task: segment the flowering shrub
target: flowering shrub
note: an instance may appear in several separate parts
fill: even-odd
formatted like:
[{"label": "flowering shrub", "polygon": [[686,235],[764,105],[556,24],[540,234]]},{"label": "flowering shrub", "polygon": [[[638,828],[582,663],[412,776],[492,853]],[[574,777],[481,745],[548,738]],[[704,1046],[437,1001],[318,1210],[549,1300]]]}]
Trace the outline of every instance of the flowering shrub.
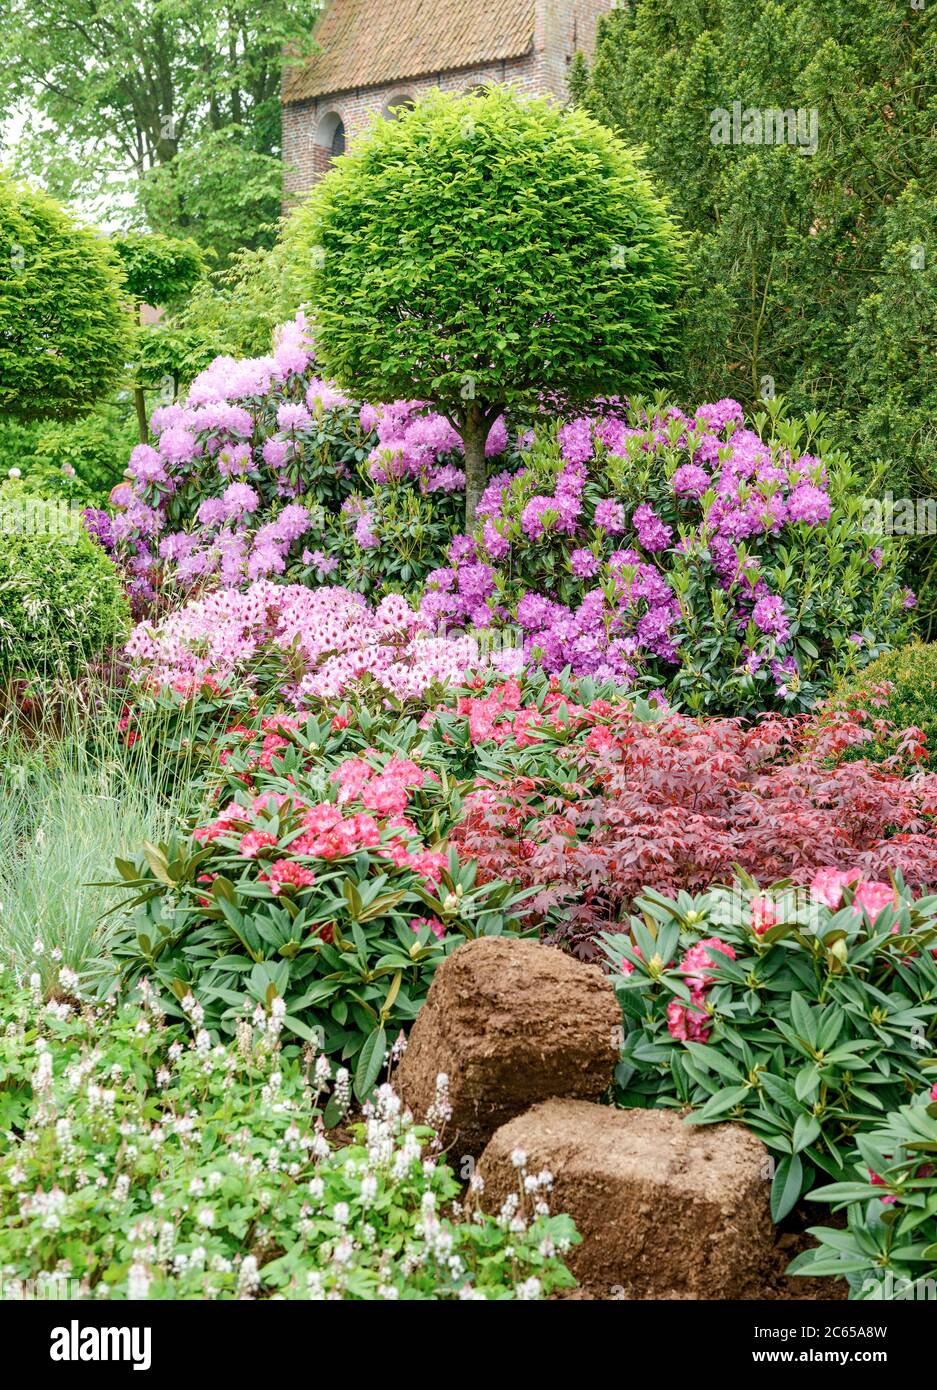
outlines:
[{"label": "flowering shrub", "polygon": [[888,1116],[870,1133],[856,1135],[858,1177],[821,1187],[810,1194],[811,1199],[846,1208],[847,1230],[815,1227],[809,1231],[820,1243],[799,1255],[788,1268],[788,1274],[846,1277],[851,1287],[851,1297],[865,1300],[929,1298],[937,1281],[937,1085]]},{"label": "flowering shrub", "polygon": [[780,1221],[821,1172],[841,1181],[852,1166],[856,1135],[880,1124],[882,1114],[909,1100],[925,1082],[924,1065],[934,1064],[937,1047],[937,897],[913,901],[899,875],[888,883],[864,879],[858,869],[821,871],[808,892],[782,888],[764,894],[751,879],[741,887],[670,899],[650,890],[637,900],[628,935],[606,935],[602,946],[615,971],[614,984],[623,1008],[624,1044],[616,1078],[624,1105],[692,1106],[694,1124],[738,1119],[761,1138],[776,1159],[771,1199],[773,1217]]},{"label": "flowering shrub", "polygon": [[510,874],[526,886],[543,885],[531,901],[531,910],[548,916],[579,954],[591,955],[593,933],[616,922],[646,884],[665,892],[698,891],[714,882],[731,882],[737,864],[765,882],[787,877],[807,883],[818,869],[848,862],[879,879],[896,867],[916,889],[937,885],[937,782],[933,774],[862,761],[831,766],[832,754],[864,737],[864,727],[843,719],[830,723],[771,715],[752,725],[724,719],[693,719],[660,709],[650,720],[621,700],[592,700],[587,708],[566,702],[564,738],[549,737],[550,756],[532,765],[527,747],[544,715],[510,682],[461,700],[459,707],[472,739],[496,742],[500,760],[487,776],[483,767],[452,838],[462,856],[477,861],[480,878]]},{"label": "flowering shrub", "polygon": [[207,684],[236,700],[238,689],[252,699],[285,699],[299,709],[313,700],[336,699],[352,691],[372,688],[397,701],[421,697],[434,688],[457,681],[479,661],[478,642],[468,634],[451,639],[430,636],[425,620],[399,595],[386,595],[373,610],[361,596],[337,587],[309,589],[301,585],[277,585],[262,579],[243,590],[217,590],[156,622],[144,621],[135,628],[125,649],[133,662],[132,680],[152,691],[168,688],[185,695]]},{"label": "flowering shrub", "polygon": [[343,1114],[349,1106],[349,1077],[311,1049],[283,1048],[278,1010],[262,1007],[239,1025],[236,1042],[219,1043],[194,1021],[191,1030],[167,1025],[153,992],[145,992],[143,1006],[93,1007],[76,997],[74,980],[63,979],[58,997],[44,1009],[6,973],[0,977],[6,1028],[0,1040],[0,1118],[7,1140],[0,1158],[0,1272],[9,1291],[20,1287],[36,1296],[109,1298],[469,1299],[538,1298],[574,1283],[561,1258],[577,1236],[569,1217],[548,1215],[549,1173],[533,1176],[533,1191],[519,1172],[519,1191],[496,1218],[480,1213],[472,1192],[466,1207],[455,1202],[460,1186],[424,1128],[415,1128],[388,1087],[382,1087],[344,1148],[333,1148],[324,1131],[321,1112],[326,1101]]},{"label": "flowering shrub", "polygon": [[896,553],[863,531],[861,500],[852,495],[852,476],[842,456],[826,452],[800,422],[780,420],[774,401],[756,421],[757,431],[744,427],[741,406],[728,400],[702,406],[690,417],[677,410],[610,407],[610,413],[541,429],[531,442],[520,474],[493,476],[480,502],[474,533],[453,540],[447,566],[430,576],[421,607],[429,618],[478,628],[514,623],[523,631],[525,655],[548,671],[571,670],[650,688],[660,685],[692,711],[738,713],[776,706],[791,710],[809,707],[837,672],[861,666],[902,635],[913,596],[896,582]]},{"label": "flowering shrub", "polygon": [[[218,358],[193,381],[185,402],[158,409],[153,415],[154,445],[140,444],[131,453],[126,481],[111,492],[117,510],[107,539],[129,572],[131,591],[151,603],[168,579],[184,590],[209,582],[232,589],[264,577],[321,583],[332,577],[363,593],[414,584],[440,562],[463,509],[464,473],[460,466],[461,441],[446,420],[413,401],[376,407],[356,402],[314,374],[312,349],[301,314],[279,329],[272,355],[254,359]],[[504,453],[508,434],[500,421],[489,438],[490,453]]]},{"label": "flowering shrub", "polygon": [[263,719],[257,729],[236,730],[222,755],[227,795],[171,844],[146,847],[140,864],[118,863],[136,909],[114,948],[125,992],[146,975],[159,986],[167,1011],[178,1015],[192,995],[210,1027],[231,1033],[256,1006],[281,1002],[285,1030],[355,1065],[355,1092],[367,1097],[386,1062],[388,1032],[414,1019],[438,962],[463,939],[517,929],[522,895],[497,878],[477,885],[474,866],[450,852],[445,838],[458,812],[458,798],[442,775],[408,757],[369,748],[363,756],[321,758],[327,727],[282,716]]}]

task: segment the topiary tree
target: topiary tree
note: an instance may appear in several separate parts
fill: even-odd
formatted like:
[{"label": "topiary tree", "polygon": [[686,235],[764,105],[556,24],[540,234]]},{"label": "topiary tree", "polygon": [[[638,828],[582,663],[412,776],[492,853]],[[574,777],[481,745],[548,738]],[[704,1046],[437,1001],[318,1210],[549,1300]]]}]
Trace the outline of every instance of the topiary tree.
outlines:
[{"label": "topiary tree", "polygon": [[189,292],[205,270],[205,259],[199,247],[190,239],[173,237],[151,232],[127,232],[113,236],[113,245],[122,264],[125,284],[135,303],[156,306],[171,305]]},{"label": "topiary tree", "polygon": [[287,245],[302,289],[312,305],[317,348],[324,371],[368,399],[417,398],[432,401],[462,435],[465,452],[467,522],[485,485],[485,444],[491,425],[504,410],[534,413],[545,400],[561,408],[605,394],[640,391],[662,376],[670,353],[678,255],[677,232],[634,155],[588,116],[497,88],[464,98],[435,92],[393,122],[376,122],[319,185],[287,226]]},{"label": "topiary tree", "polygon": [[66,419],[81,414],[119,380],[129,351],[131,319],[122,301],[120,269],[107,241],[79,225],[51,198],[0,173],[0,413],[24,419],[47,418]]}]

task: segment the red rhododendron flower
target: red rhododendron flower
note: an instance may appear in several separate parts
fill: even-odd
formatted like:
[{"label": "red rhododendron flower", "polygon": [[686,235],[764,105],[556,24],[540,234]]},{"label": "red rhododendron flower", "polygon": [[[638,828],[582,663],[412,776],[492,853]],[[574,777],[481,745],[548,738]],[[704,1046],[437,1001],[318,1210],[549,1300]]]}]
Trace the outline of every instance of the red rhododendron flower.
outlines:
[{"label": "red rhododendron flower", "polygon": [[262,881],[267,881],[273,894],[277,897],[287,890],[309,886],[315,883],[317,877],[311,870],[291,860],[280,860],[271,866],[268,872],[259,876]]},{"label": "red rhododendron flower", "polygon": [[258,856],[262,849],[277,846],[277,837],[266,831],[253,830],[246,833],[241,839],[239,848],[242,855],[246,858],[254,858]]}]

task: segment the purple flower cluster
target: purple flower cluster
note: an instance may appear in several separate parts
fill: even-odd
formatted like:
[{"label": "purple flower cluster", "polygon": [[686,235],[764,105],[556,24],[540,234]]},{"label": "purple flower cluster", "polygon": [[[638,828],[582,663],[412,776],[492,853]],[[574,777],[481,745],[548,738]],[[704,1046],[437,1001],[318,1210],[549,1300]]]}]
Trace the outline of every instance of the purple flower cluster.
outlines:
[{"label": "purple flower cluster", "polygon": [[[421,492],[451,494],[464,489],[460,437],[443,417],[412,401],[361,405],[313,373],[313,348],[302,313],[277,331],[272,355],[244,361],[221,356],[194,379],[185,401],[156,409],[152,417],[153,442],[133,449],[124,479],[110,494],[115,511],[108,538],[127,573],[130,592],[145,608],[170,579],[182,587],[240,587],[263,578],[290,579],[303,569],[303,554],[328,556],[344,544],[366,553],[381,545],[374,501],[354,495],[356,461],[366,454],[375,498],[392,478],[413,479]],[[508,447],[504,420],[496,421],[486,448],[491,457]],[[335,558],[316,567],[321,579],[335,571]],[[334,521],[351,504],[347,530]]]},{"label": "purple flower cluster", "polygon": [[[464,491],[465,471],[456,461],[463,453],[462,439],[446,418],[429,410],[425,403],[414,401],[398,401],[384,406],[363,405],[361,412],[361,426],[376,430],[378,441],[369,456],[369,474],[374,483],[383,484],[394,479],[407,478],[417,481],[422,493]],[[486,446],[486,455],[490,457],[502,454],[509,444],[503,417],[494,422]]]},{"label": "purple flower cluster", "polygon": [[[524,441],[530,451],[525,469],[491,478],[479,505],[475,533],[455,538],[449,550],[449,566],[430,573],[420,607],[429,621],[480,628],[514,623],[522,630],[526,657],[552,673],[570,665],[574,673],[629,681],[649,663],[681,664],[681,598],[691,580],[675,576],[699,573],[702,593],[724,590],[739,644],[739,674],[757,672],[767,661],[782,699],[799,669],[791,645],[791,615],[781,594],[771,592],[765,576],[766,546],[783,543],[793,528],[819,528],[830,522],[831,508],[825,465],[809,453],[796,457],[747,428],[738,402],[725,400],[700,407],[692,416],[673,408],[652,418],[610,405],[602,416],[562,423],[552,445],[538,437]],[[650,466],[654,497],[605,496],[610,477],[643,476]],[[753,649],[743,644],[752,624],[759,637]]]}]

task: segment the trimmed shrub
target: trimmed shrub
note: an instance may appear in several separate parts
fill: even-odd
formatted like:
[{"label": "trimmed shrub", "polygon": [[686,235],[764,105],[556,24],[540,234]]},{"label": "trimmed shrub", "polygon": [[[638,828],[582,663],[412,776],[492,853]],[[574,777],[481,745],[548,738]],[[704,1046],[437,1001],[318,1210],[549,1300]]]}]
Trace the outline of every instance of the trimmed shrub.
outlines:
[{"label": "trimmed shrub", "polygon": [[117,259],[105,240],[78,224],[47,195],[15,182],[0,171],[0,243],[5,248],[0,263],[0,412],[24,419],[48,418],[67,419],[80,414],[118,382],[129,354],[131,319],[124,306],[121,273]]},{"label": "trimmed shrub", "polygon": [[36,421],[23,426],[11,421],[0,424],[0,485],[4,484],[10,468],[18,469],[22,488],[37,496],[104,506],[110,491],[121,479],[129,450],[134,446],[135,434],[129,413],[117,403],[100,403],[91,413],[71,421]]},{"label": "trimmed shrub", "polygon": [[567,407],[610,392],[643,390],[660,381],[674,348],[672,308],[678,275],[678,233],[634,154],[589,117],[497,86],[479,95],[430,94],[393,122],[374,122],[300,207],[285,232],[286,245],[310,304],[324,369],[342,385],[376,399],[417,396],[434,404],[466,442],[466,524],[470,524],[485,481],[485,444],[497,416],[539,410],[544,397]]},{"label": "trimmed shrub", "polygon": [[84,530],[77,513],[65,503],[32,497],[24,492],[5,487],[0,496],[0,673],[6,678],[42,673],[77,672],[84,662],[101,654],[124,635],[129,625],[129,611],[117,571],[103,551]]},{"label": "trimmed shrub", "polygon": [[877,721],[886,721],[893,731],[920,730],[924,737],[924,748],[929,757],[937,756],[937,644],[916,642],[881,655],[851,680],[843,681],[835,690],[828,705],[830,712],[849,710],[864,717],[869,726],[870,740],[861,747],[861,755],[870,758],[889,756],[893,749],[893,740],[887,728],[881,728]]}]

